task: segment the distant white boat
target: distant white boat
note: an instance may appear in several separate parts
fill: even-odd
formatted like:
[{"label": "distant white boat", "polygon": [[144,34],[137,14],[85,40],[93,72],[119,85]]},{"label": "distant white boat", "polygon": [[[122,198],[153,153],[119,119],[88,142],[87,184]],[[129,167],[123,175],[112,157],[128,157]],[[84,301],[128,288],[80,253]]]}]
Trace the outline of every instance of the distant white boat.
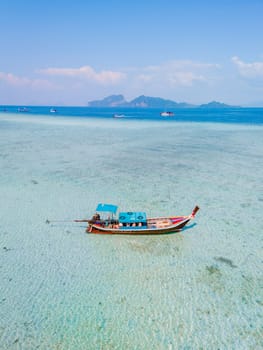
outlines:
[{"label": "distant white boat", "polygon": [[57,110],[55,108],[51,108],[50,111],[50,113],[57,113]]},{"label": "distant white boat", "polygon": [[114,114],[113,117],[116,118],[123,118],[126,116],[123,114]]},{"label": "distant white boat", "polygon": [[27,112],[30,110],[26,107],[20,107],[19,109],[18,107],[18,112]]},{"label": "distant white boat", "polygon": [[173,117],[174,115],[174,113],[170,111],[166,111],[168,112],[162,112],[159,114],[163,117]]}]

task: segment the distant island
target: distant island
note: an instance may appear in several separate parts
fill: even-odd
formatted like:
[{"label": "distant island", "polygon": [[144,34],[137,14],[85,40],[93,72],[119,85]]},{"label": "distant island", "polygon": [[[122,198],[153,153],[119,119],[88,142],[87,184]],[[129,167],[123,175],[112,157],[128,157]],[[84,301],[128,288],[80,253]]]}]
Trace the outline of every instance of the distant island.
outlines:
[{"label": "distant island", "polygon": [[101,100],[90,101],[88,105],[90,107],[109,107],[111,108],[116,107],[149,108],[161,108],[166,110],[173,108],[199,108],[197,107],[204,108],[234,108],[239,106],[233,106],[222,103],[221,102],[213,101],[206,104],[196,105],[191,104],[184,102],[179,103],[171,100],[165,99],[158,97],[151,97],[142,95],[134,99],[129,102],[125,99],[123,95],[119,94],[120,95],[111,95]]},{"label": "distant island", "polygon": [[225,104],[220,102],[214,101],[211,102],[206,104],[202,104],[198,107],[203,108],[233,108],[237,107],[235,108],[240,108],[240,106],[233,106]]}]

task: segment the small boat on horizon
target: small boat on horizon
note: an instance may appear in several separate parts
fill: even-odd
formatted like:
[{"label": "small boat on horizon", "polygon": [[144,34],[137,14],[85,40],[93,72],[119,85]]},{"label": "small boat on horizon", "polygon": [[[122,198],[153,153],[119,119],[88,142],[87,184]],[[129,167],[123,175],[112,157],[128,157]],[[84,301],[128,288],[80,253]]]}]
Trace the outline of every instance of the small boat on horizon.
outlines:
[{"label": "small boat on horizon", "polygon": [[87,222],[88,224],[86,231],[87,233],[106,234],[119,234],[140,235],[163,234],[177,232],[184,228],[195,216],[200,207],[196,206],[195,207],[190,215],[184,216],[171,216],[148,218],[145,212],[119,212],[118,218],[116,214],[118,210],[118,206],[110,204],[99,203],[96,209],[96,212],[91,219],[73,220],[76,222]]},{"label": "small boat on horizon", "polygon": [[114,114],[113,117],[116,118],[125,118],[125,115],[123,114]]},{"label": "small boat on horizon", "polygon": [[57,113],[57,109],[53,108],[51,108],[50,111],[50,113]]},{"label": "small boat on horizon", "polygon": [[174,113],[170,111],[163,111],[165,112],[161,112],[160,115],[163,117],[173,117],[174,115]]},{"label": "small boat on horizon", "polygon": [[18,112],[29,112],[29,109],[26,107],[19,107],[18,110]]}]

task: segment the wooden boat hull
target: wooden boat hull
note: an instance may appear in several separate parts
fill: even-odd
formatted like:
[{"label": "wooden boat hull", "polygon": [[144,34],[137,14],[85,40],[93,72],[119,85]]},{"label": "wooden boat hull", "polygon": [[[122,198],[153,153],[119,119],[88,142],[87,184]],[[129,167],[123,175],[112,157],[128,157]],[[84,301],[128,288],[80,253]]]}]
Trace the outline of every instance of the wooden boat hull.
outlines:
[{"label": "wooden boat hull", "polygon": [[[167,218],[163,218],[149,219],[149,223],[152,220],[159,220],[158,225],[154,225],[143,228],[138,227],[134,228],[130,227],[130,228],[111,227],[95,224],[89,223],[86,231],[87,233],[102,234],[113,234],[136,235],[146,235],[163,234],[167,234],[179,231],[195,217],[191,214],[190,216],[178,217]],[[167,223],[161,226],[160,222],[168,222],[176,221],[174,224],[167,225]]]}]

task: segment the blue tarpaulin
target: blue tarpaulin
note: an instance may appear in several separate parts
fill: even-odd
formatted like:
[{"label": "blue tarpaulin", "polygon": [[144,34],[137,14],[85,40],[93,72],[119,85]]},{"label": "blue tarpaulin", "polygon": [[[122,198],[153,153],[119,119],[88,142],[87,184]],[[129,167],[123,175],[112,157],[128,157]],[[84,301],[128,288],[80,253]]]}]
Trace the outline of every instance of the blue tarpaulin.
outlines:
[{"label": "blue tarpaulin", "polygon": [[124,224],[129,223],[129,224],[134,223],[146,223],[147,219],[146,218],[146,213],[144,212],[120,212],[119,215],[119,222]]},{"label": "blue tarpaulin", "polygon": [[116,214],[118,207],[118,206],[110,204],[99,203],[97,206],[96,211],[101,212],[107,212]]}]

